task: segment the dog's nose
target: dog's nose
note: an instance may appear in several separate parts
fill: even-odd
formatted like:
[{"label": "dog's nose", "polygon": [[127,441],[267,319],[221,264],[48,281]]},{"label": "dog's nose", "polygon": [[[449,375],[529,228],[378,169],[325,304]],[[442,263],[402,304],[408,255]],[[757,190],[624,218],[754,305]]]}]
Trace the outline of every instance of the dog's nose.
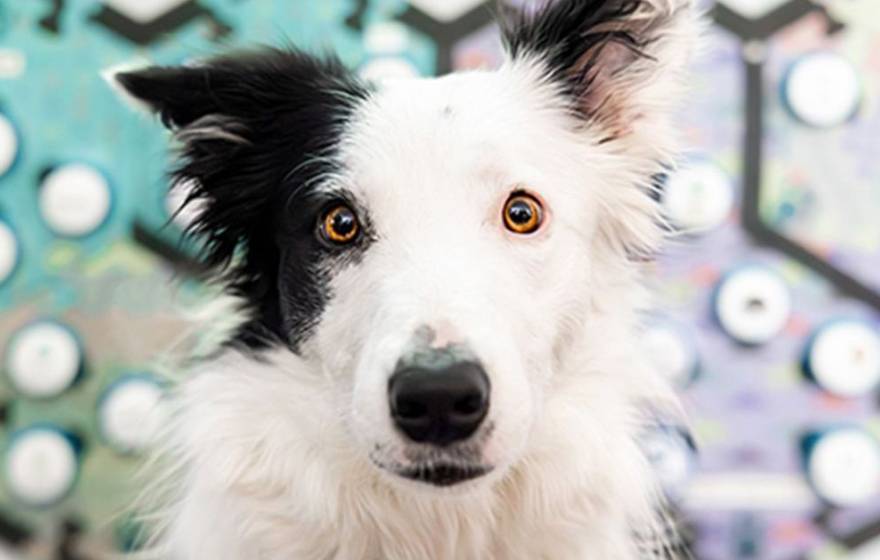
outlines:
[{"label": "dog's nose", "polygon": [[465,439],[475,432],[485,417],[489,407],[490,383],[485,371],[478,363],[471,361],[463,361],[439,368],[428,368],[411,365],[398,367],[389,382],[389,400],[392,418],[397,427],[412,441],[443,446]]}]

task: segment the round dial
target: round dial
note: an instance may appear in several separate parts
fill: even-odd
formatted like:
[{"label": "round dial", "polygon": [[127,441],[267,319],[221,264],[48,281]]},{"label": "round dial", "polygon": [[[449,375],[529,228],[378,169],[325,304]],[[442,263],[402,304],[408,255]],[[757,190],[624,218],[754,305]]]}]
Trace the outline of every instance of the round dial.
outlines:
[{"label": "round dial", "polygon": [[10,277],[18,261],[19,247],[17,239],[11,228],[4,222],[0,220],[0,284]]},{"label": "round dial", "polygon": [[0,177],[2,177],[12,166],[16,159],[19,147],[19,143],[18,136],[14,127],[9,119],[0,113]]},{"label": "round dial", "polygon": [[807,351],[806,362],[807,372],[819,386],[831,393],[841,397],[858,397],[869,393],[880,384],[880,333],[869,325],[859,321],[847,320],[834,322],[820,328],[813,336]]},{"label": "round dial", "polygon": [[724,223],[730,215],[734,204],[734,190],[730,177],[716,165],[710,162],[696,162],[679,168],[669,176],[663,186],[661,200],[665,216],[677,228],[685,232],[696,233],[704,232],[718,227]]},{"label": "round dial", "polygon": [[766,343],[780,333],[788,321],[791,308],[790,296],[787,287],[781,278],[773,272],[762,267],[750,267],[737,270],[723,278],[718,288],[715,299],[715,313],[719,323],[726,333],[741,343],[755,345]]},{"label": "round dial", "polygon": [[52,321],[41,321],[25,326],[12,336],[6,352],[6,369],[11,384],[23,395],[36,398],[47,398],[57,396],[73,385],[81,369],[82,363],[82,354],[78,341],[70,329]]},{"label": "round dial", "polygon": [[164,409],[162,401],[163,391],[157,380],[145,375],[132,375],[121,379],[109,387],[101,399],[98,412],[100,430],[105,440],[116,449],[124,453],[140,452],[151,443],[165,419]]},{"label": "round dial", "polygon": [[666,322],[658,322],[647,327],[642,334],[642,342],[649,357],[659,373],[677,388],[684,388],[694,379],[698,366],[698,356],[693,341],[682,330],[678,325]]},{"label": "round dial", "polygon": [[77,163],[61,166],[48,173],[41,186],[39,200],[39,207],[44,220],[52,231],[59,235],[70,237],[79,237],[93,232],[106,220],[111,208],[112,196],[109,184],[103,175],[91,166]]},{"label": "round dial", "polygon": [[783,89],[786,104],[797,118],[808,125],[825,128],[838,126],[846,122],[856,114],[861,100],[861,82],[853,64],[840,55],[830,52],[818,52],[801,57],[791,67],[784,82]]},{"label": "round dial", "polygon": [[658,428],[643,437],[641,443],[645,456],[653,467],[660,483],[668,495],[673,497],[679,495],[690,478],[695,466],[696,457],[693,450],[683,433],[679,430],[667,428]]},{"label": "round dial", "polygon": [[844,507],[857,505],[865,502],[875,496],[880,490],[880,446],[877,441],[864,431],[853,428],[836,430],[820,436],[810,451],[807,464],[808,476],[817,494],[823,499],[833,505]]},{"label": "round dial", "polygon": [[36,507],[50,505],[64,498],[74,485],[78,470],[78,459],[76,450],[70,437],[60,429],[42,426],[26,429],[14,435],[5,457],[5,476],[9,490],[21,503]]}]

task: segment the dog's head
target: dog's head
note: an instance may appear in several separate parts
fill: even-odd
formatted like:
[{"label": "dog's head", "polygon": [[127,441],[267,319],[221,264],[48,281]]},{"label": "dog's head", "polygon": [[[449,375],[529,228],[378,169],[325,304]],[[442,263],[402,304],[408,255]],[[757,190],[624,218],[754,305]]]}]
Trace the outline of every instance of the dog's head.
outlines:
[{"label": "dog's head", "polygon": [[205,239],[208,261],[227,267],[229,288],[246,302],[253,318],[239,333],[239,341],[253,348],[285,346],[326,380],[336,401],[324,407],[328,415],[344,414],[354,449],[393,478],[447,486],[503,471],[520,457],[554,390],[576,347],[604,345],[605,340],[583,340],[584,325],[607,310],[605,297],[628,274],[634,257],[652,249],[661,236],[650,188],[652,179],[668,163],[673,141],[667,115],[690,44],[693,21],[689,0],[559,0],[532,13],[513,16],[502,27],[507,56],[502,68],[427,79],[364,83],[336,62],[288,50],[266,50],[214,59],[188,67],[154,68],[117,75],[118,83],[178,133],[183,157],[175,179],[189,185],[202,208],[193,229]]}]

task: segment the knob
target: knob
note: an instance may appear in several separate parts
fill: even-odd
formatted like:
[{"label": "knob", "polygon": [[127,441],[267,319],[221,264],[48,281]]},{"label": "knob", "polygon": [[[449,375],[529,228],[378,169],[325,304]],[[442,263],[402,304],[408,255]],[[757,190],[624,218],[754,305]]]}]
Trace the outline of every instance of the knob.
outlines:
[{"label": "knob", "polygon": [[0,177],[4,176],[12,167],[17,159],[19,148],[19,139],[15,127],[8,117],[0,113]]},{"label": "knob", "polygon": [[880,490],[880,445],[875,438],[860,428],[839,428],[833,430],[812,434],[805,439],[806,464],[807,476],[816,494],[826,502],[834,506],[843,507],[859,505],[875,498]]},{"label": "knob", "polygon": [[686,232],[697,233],[705,232],[719,227],[729,218],[734,204],[734,191],[731,178],[720,168],[708,160],[687,164],[671,173],[662,185],[661,202],[664,214],[676,228]]},{"label": "knob", "polygon": [[50,398],[61,394],[73,385],[82,371],[83,358],[81,348],[76,336],[70,328],[54,321],[40,320],[23,327],[13,334],[6,351],[6,368],[9,379],[14,388],[23,395],[36,398]]},{"label": "knob", "polygon": [[149,374],[129,374],[120,378],[105,390],[98,403],[98,422],[102,436],[109,445],[121,453],[137,453],[143,451],[153,440],[167,418],[163,401],[164,391],[159,380]]},{"label": "knob", "polygon": [[80,237],[92,233],[106,221],[112,205],[112,194],[110,186],[104,175],[92,166],[81,163],[72,163],[55,168],[46,175],[41,185],[39,195],[39,206],[42,217],[50,229],[58,235],[66,237]]},{"label": "knob", "polygon": [[784,281],[773,271],[761,266],[750,266],[740,268],[726,275],[722,279],[717,287],[714,299],[714,308],[716,319],[723,330],[736,341],[749,345],[758,345],[766,343],[778,335],[784,328],[789,318],[791,307],[789,291]]},{"label": "knob", "polygon": [[651,360],[657,371],[674,386],[681,389],[686,387],[696,378],[699,367],[699,359],[695,344],[689,333],[685,332],[683,326],[667,321],[659,321],[651,324],[642,332],[642,340],[646,354]]},{"label": "knob", "polygon": [[5,458],[5,477],[10,493],[23,504],[35,507],[42,507],[54,504],[63,499],[74,487],[79,469],[79,451],[76,438],[64,430],[55,426],[43,425],[26,428],[13,434]]},{"label": "knob", "polygon": [[862,87],[858,72],[849,60],[833,52],[824,51],[805,55],[794,62],[788,70],[783,81],[783,101],[793,115],[802,122],[813,127],[828,128],[842,125],[854,117],[858,110],[862,96]]},{"label": "knob", "polygon": [[11,276],[15,269],[18,261],[19,251],[19,245],[15,234],[11,227],[0,219],[0,286]]},{"label": "knob", "polygon": [[831,322],[818,328],[810,338],[804,358],[804,369],[809,378],[826,391],[839,397],[850,398],[866,395],[873,391],[880,382],[880,333],[870,325],[862,321],[845,319]]},{"label": "knob", "polygon": [[690,479],[696,467],[696,448],[690,435],[682,429],[673,427],[662,426],[649,430],[641,439],[641,446],[646,458],[653,468],[660,484],[670,498],[675,498],[680,496],[686,484]]}]

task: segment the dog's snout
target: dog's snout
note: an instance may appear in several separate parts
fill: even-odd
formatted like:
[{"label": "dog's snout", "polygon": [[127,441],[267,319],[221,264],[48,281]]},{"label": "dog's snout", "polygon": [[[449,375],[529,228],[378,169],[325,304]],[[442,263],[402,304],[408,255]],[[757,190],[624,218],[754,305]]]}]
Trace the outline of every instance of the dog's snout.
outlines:
[{"label": "dog's snout", "polygon": [[421,367],[416,365],[399,366],[389,381],[389,400],[392,418],[398,429],[414,442],[444,446],[466,439],[475,432],[486,416],[489,407],[490,393],[490,382],[482,366],[473,361],[459,361],[440,368]]}]

